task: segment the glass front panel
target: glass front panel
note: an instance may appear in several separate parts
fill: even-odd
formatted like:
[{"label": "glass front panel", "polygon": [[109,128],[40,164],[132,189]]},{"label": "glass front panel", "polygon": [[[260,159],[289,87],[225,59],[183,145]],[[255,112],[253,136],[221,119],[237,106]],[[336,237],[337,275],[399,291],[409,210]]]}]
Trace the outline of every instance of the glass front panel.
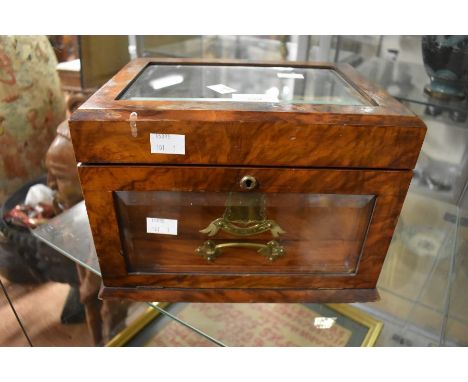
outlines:
[{"label": "glass front panel", "polygon": [[370,105],[363,96],[334,70],[325,68],[260,67],[250,66],[211,66],[189,65],[148,65],[137,78],[123,93],[119,99],[134,100],[176,100],[199,101],[266,102],[347,105]]},{"label": "glass front panel", "polygon": [[373,195],[341,195],[294,193],[273,193],[267,194],[243,192],[179,192],[159,191],[155,192],[117,191],[115,195],[116,207],[123,248],[129,272],[194,272],[209,273],[213,272],[250,273],[354,273],[358,263],[369,223],[375,199]]}]

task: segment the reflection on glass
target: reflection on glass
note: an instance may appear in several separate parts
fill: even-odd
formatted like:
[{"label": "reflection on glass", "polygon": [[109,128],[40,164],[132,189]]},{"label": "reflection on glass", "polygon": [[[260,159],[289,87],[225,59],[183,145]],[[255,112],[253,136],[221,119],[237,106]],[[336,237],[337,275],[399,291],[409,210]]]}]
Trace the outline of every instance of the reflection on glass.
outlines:
[{"label": "reflection on glass", "polygon": [[36,237],[72,260],[82,265],[98,275],[100,275],[100,270],[94,245],[84,201],[82,201],[71,208],[58,215],[47,223],[40,226],[32,231]]},{"label": "reflection on glass", "polygon": [[[394,97],[401,101],[410,102],[412,111],[419,115],[424,115],[425,122],[428,116],[436,117],[440,120],[446,119],[452,126],[454,122],[466,122],[468,106],[468,97],[461,101],[455,100],[443,100],[431,97],[424,92],[424,86],[430,81],[422,63],[414,63],[398,61],[394,62],[384,58],[373,57],[368,60],[365,60],[359,65],[356,68],[366,79],[383,87]],[[416,104],[426,105],[427,109],[420,112],[415,109]],[[442,113],[445,111],[449,113]]]},{"label": "reflection on glass", "polygon": [[373,195],[337,195],[294,193],[269,194],[251,193],[181,192],[154,192],[117,191],[115,195],[117,213],[127,267],[130,272],[225,272],[227,268],[232,273],[355,273],[375,200]]},{"label": "reflection on glass", "polygon": [[[98,262],[84,201],[83,201],[70,208],[32,231],[36,237],[72,260],[88,269],[98,276],[101,276]],[[89,324],[93,329],[89,333],[98,334],[102,331],[105,338],[110,340],[107,344],[97,340],[93,345],[120,346],[126,343],[134,333],[132,326],[134,321],[139,321],[141,310],[148,306],[172,320],[189,332],[193,332],[196,337],[204,338],[210,343],[223,344],[196,328],[167,312],[157,303],[131,303],[125,300],[107,300],[107,303],[97,299],[97,295],[87,299],[88,307],[87,315],[95,318],[100,316],[101,312],[106,315],[104,322],[100,319],[90,319]],[[111,339],[111,337],[126,326],[128,328]],[[53,345],[57,343],[48,341],[47,345]],[[92,341],[90,336],[86,341]],[[105,324],[105,329],[100,326]],[[94,340],[98,339],[94,335]]]},{"label": "reflection on glass", "polygon": [[468,284],[468,189],[468,182],[465,184],[464,191],[458,205],[458,215],[454,241],[454,251],[451,264],[447,298],[446,304],[445,321],[443,327],[441,345],[447,345],[468,346],[468,300],[465,294],[466,288]]},{"label": "reflection on glass", "polygon": [[121,95],[118,99],[135,100],[168,100],[262,102],[347,105],[370,105],[363,96],[332,69],[322,68],[262,67],[249,66],[149,65],[140,74],[137,78]]}]

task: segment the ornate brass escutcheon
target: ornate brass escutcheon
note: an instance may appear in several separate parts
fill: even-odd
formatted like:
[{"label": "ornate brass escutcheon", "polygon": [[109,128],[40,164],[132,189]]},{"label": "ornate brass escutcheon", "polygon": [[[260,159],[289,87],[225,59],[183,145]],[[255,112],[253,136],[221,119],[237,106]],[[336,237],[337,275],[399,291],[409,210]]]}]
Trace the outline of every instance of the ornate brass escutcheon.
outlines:
[{"label": "ornate brass escutcheon", "polygon": [[[277,237],[285,232],[276,221],[266,218],[265,207],[266,202],[264,194],[256,193],[243,193],[231,192],[228,196],[226,207],[223,217],[218,218],[214,220],[205,228],[199,231],[211,237],[214,236],[221,230],[230,234],[243,237],[255,235],[265,232],[270,231],[273,237]],[[200,255],[208,261],[213,261],[221,252],[221,248],[236,247],[253,248],[258,250],[257,252],[272,261],[282,256],[285,252],[284,248],[275,240],[270,241],[265,244],[242,242],[237,242],[216,244],[211,240],[207,240],[201,246],[196,249],[196,253]],[[256,182],[254,178],[250,177],[244,177],[241,181],[241,186],[243,181],[250,180],[246,184],[250,189],[256,187]]]},{"label": "ornate brass escutcheon", "polygon": [[215,219],[205,228],[199,231],[210,236],[215,236],[221,230],[236,236],[251,236],[271,230],[273,237],[277,237],[285,232],[275,221],[266,219],[265,206],[265,195],[257,193],[230,193],[228,197],[227,204],[223,217]]}]

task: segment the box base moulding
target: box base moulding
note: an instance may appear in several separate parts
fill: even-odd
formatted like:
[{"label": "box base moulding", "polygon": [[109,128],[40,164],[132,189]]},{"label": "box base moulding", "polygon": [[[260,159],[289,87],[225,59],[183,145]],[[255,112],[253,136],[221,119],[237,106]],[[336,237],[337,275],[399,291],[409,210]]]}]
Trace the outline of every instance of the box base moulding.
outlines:
[{"label": "box base moulding", "polygon": [[193,289],[171,288],[156,288],[142,287],[131,288],[109,287],[104,286],[101,290],[99,298],[104,299],[128,299],[138,301],[190,302],[236,302],[251,303],[255,302],[284,303],[288,302],[295,303],[338,303],[371,302],[376,301],[380,298],[377,289],[272,289]]}]

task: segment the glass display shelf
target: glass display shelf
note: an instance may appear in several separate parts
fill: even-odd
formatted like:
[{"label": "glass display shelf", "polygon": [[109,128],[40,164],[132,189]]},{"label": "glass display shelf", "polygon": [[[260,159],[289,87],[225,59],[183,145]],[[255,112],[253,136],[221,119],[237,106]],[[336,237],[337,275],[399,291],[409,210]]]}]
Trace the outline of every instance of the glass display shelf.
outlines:
[{"label": "glass display shelf", "polygon": [[442,343],[455,343],[459,342],[460,330],[459,317],[468,317],[468,306],[465,291],[468,284],[468,180],[467,182],[457,207],[457,218],[455,222],[455,238],[453,244],[454,253],[449,264],[451,276],[448,281],[448,287],[442,334]]},{"label": "glass display shelf", "polygon": [[394,61],[389,59],[374,57],[366,61],[355,68],[360,72],[370,81],[381,85],[393,96],[401,101],[422,105],[426,106],[425,114],[434,115],[439,115],[445,111],[449,113],[454,122],[465,122],[468,114],[468,97],[461,101],[453,100],[444,100],[431,97],[424,92],[424,86],[430,82],[423,65],[415,63]]},{"label": "glass display shelf", "polygon": [[[468,306],[460,294],[467,273],[457,273],[457,279],[449,284],[451,271],[449,265],[453,257],[453,234],[458,226],[443,218],[448,210],[457,216],[457,207],[441,202],[435,203],[432,199],[410,191],[403,209],[378,286],[382,299],[377,303],[355,304],[359,309],[347,304],[227,304],[177,303],[166,305],[150,302],[146,303],[154,312],[146,315],[152,323],[144,327],[139,335],[134,336],[125,343],[130,346],[244,346],[248,343],[252,346],[356,346],[360,343],[375,343],[379,332],[383,328],[381,339],[376,343],[386,346],[410,346],[463,344],[468,342],[468,324],[463,313]],[[75,261],[99,274],[84,203],[82,202],[33,231],[34,235]],[[466,241],[458,247],[457,262],[464,262],[461,250]],[[328,335],[320,325],[331,325]],[[278,336],[271,334],[279,327],[283,328]],[[82,243],[80,251],[72,243]],[[251,333],[245,338],[238,333]],[[449,314],[446,302],[451,301]],[[90,244],[92,250],[82,250]],[[155,312],[161,317],[154,319]],[[125,331],[133,332],[131,327]],[[252,331],[253,326],[259,330]],[[447,292],[449,285],[451,293]]]},{"label": "glass display shelf", "polygon": [[[468,302],[459,295],[467,285],[468,280],[462,276],[464,270],[452,268],[450,265],[456,255],[455,237],[457,228],[458,210],[456,205],[435,199],[412,189],[407,196],[400,217],[378,284],[381,300],[373,303],[359,304],[360,308],[385,321],[385,326],[381,340],[385,343],[397,346],[423,346],[466,345],[468,341],[468,321],[465,313],[468,308]],[[451,287],[458,298],[453,303],[450,313],[446,305],[449,298]],[[457,335],[451,336],[451,341],[444,340],[448,328],[443,325],[448,318],[450,322],[450,330]],[[457,274],[457,284],[449,283]],[[452,216],[453,220],[446,217]]]},{"label": "glass display shelf", "polygon": [[260,60],[282,60],[293,55],[296,47],[293,42],[287,42],[294,36],[253,36],[245,35],[241,36],[217,35],[203,36],[199,35],[185,36],[135,36],[137,57],[163,57],[186,58],[206,58]]},{"label": "glass display shelf", "polygon": [[122,94],[117,98],[128,100],[154,100],[161,101],[166,100],[244,102],[272,102],[302,104],[362,105],[370,105],[368,101],[350,84],[345,81],[335,70],[328,68],[305,68],[258,66],[187,65],[151,64],[146,67]]},{"label": "glass display shelf", "polygon": [[[91,271],[96,275],[101,276],[100,270],[90,228],[84,201],[82,201],[44,224],[32,230],[33,235],[65,256]],[[225,346],[224,344],[180,319],[166,310],[160,307],[158,303],[152,302],[147,302],[148,306],[177,322],[211,342],[220,346]]]},{"label": "glass display shelf", "polygon": [[203,52],[205,36],[198,35],[188,36],[141,36],[135,36],[136,52],[138,57],[171,57],[175,58],[196,57],[203,57]]},{"label": "glass display shelf", "polygon": [[101,275],[94,244],[84,202],[80,202],[71,208],[63,212],[55,218],[50,220],[46,223],[32,230],[33,235],[55,249],[62,254],[98,275]]},{"label": "glass display shelf", "polygon": [[425,122],[428,129],[410,188],[403,207],[378,285],[381,297],[379,302],[359,306],[385,322],[385,328],[380,341],[399,346],[466,346],[468,342],[468,300],[462,296],[468,284],[466,254],[466,209],[462,207],[468,181],[468,123],[465,118],[468,110],[468,101],[442,101],[428,96],[423,90],[429,79],[422,64],[396,61],[374,57],[356,68],[369,80],[377,83],[402,102]]},{"label": "glass display shelf", "polygon": [[468,106],[468,98],[462,101],[445,101],[431,97],[424,92],[424,88],[429,82],[429,78],[422,63],[394,61],[390,59],[374,57],[357,66],[356,69],[367,79],[378,84],[403,103],[416,114],[421,117],[428,127],[424,144],[414,172],[415,176],[412,186],[414,190],[437,199],[455,204],[459,200],[463,187],[468,176]]}]

